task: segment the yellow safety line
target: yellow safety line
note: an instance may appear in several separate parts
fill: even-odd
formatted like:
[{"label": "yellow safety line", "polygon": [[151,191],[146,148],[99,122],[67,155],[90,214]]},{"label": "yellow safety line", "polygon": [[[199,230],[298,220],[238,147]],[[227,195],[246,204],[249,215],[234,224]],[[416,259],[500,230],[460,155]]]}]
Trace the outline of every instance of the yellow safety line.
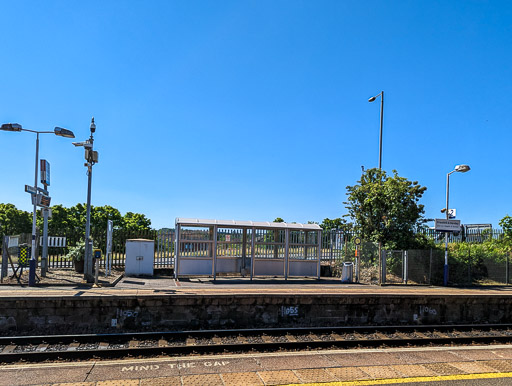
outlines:
[{"label": "yellow safety line", "polygon": [[402,378],[395,378],[372,380],[344,381],[321,383],[312,383],[290,384],[285,386],[356,386],[377,385],[401,383],[427,382],[442,381],[468,380],[479,379],[512,378],[512,372],[506,372],[504,373],[491,373],[471,374],[449,375]]}]

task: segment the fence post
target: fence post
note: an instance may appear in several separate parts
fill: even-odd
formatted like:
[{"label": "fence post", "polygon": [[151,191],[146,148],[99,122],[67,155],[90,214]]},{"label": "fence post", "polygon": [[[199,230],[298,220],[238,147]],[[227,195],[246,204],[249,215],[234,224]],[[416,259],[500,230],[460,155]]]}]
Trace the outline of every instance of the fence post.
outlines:
[{"label": "fence post", "polygon": [[330,234],[330,264],[332,267],[333,259],[333,238],[334,230],[331,229]]},{"label": "fence post", "polygon": [[509,257],[510,253],[507,253],[506,256],[506,285],[509,285]]},{"label": "fence post", "polygon": [[404,278],[404,283],[407,284],[408,280],[408,252],[406,249],[403,253],[404,260],[403,260]]},{"label": "fence post", "polygon": [[9,236],[4,236],[3,240],[2,251],[2,263],[0,279],[2,282],[4,278],[8,276],[8,252]]},{"label": "fence post", "polygon": [[472,283],[471,266],[471,247],[469,243],[468,246],[468,283],[470,284]]},{"label": "fence post", "polygon": [[381,275],[382,281],[381,279],[381,284],[385,284],[386,282],[386,257],[387,251],[384,249],[382,249],[381,252],[381,256],[379,256],[379,259],[381,263]]}]

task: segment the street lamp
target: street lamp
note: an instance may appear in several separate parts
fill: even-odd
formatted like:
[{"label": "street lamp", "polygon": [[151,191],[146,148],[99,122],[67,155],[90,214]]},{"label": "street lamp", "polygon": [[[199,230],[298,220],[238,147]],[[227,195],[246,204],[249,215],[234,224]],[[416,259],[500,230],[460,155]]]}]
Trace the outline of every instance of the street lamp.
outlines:
[{"label": "street lamp", "polygon": [[382,163],[382,146],[383,126],[383,116],[384,96],[384,91],[382,91],[379,94],[368,99],[368,102],[374,102],[380,95],[381,99],[380,118],[380,126],[379,145],[379,169],[381,169]]},{"label": "street lamp", "polygon": [[81,142],[73,142],[73,145],[77,147],[83,146],[85,149],[85,158],[87,162],[83,165],[87,167],[88,182],[87,201],[86,221],[85,240],[84,272],[84,279],[88,282],[94,282],[94,277],[92,271],[92,245],[90,242],[90,224],[91,202],[92,167],[96,163],[98,162],[98,152],[93,150],[93,141],[94,143],[93,135],[96,129],[96,127],[93,116],[90,126],[90,137],[88,140]]},{"label": "street lamp", "polygon": [[[380,96],[381,98],[380,119],[380,123],[379,146],[379,166],[378,164],[379,171],[381,171],[382,163],[382,147],[383,125],[383,117],[384,95],[384,91],[382,91],[377,95],[369,98],[367,102],[373,102]],[[381,284],[382,278],[382,254],[381,256],[382,248],[382,243],[383,242],[379,241],[378,249],[380,269],[379,270],[379,284]],[[380,174],[379,178],[383,177]]]},{"label": "street lamp", "polygon": [[[446,206],[444,209],[446,213],[446,219],[449,220],[449,191],[450,175],[455,172],[459,172],[464,173],[470,170],[470,166],[463,164],[461,165],[457,165],[451,172],[447,173],[446,188]],[[445,253],[444,276],[444,281],[443,279],[444,286],[447,286],[448,282],[449,271],[448,260],[448,232],[445,232]]]},{"label": "street lamp", "polygon": [[[16,132],[24,131],[36,133],[36,144],[35,167],[35,173],[34,188],[33,186],[37,198],[38,173],[39,151],[39,134],[55,134],[55,135],[67,138],[74,138],[74,135],[72,131],[59,127],[55,127],[54,131],[38,131],[26,129],[23,129],[21,125],[16,123],[9,123],[0,125],[0,130]],[[36,247],[36,223],[37,203],[37,199],[33,199],[33,216],[32,231],[31,254],[31,258],[29,264],[29,286],[35,286],[36,255],[35,257]]]}]

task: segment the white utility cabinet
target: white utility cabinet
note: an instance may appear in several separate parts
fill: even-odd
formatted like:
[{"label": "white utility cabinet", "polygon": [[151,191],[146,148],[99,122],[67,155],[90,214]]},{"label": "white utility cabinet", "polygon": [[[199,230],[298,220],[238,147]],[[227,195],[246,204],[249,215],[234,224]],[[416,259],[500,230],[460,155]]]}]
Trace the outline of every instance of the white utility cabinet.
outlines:
[{"label": "white utility cabinet", "polygon": [[154,262],[154,240],[140,239],[128,239],[126,242],[126,250],[125,273],[126,276],[153,276],[154,272],[153,270]]}]

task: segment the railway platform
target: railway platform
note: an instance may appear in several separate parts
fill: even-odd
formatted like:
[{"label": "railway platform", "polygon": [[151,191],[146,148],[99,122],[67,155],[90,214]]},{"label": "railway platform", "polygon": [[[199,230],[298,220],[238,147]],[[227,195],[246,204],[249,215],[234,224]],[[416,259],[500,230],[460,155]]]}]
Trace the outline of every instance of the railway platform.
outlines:
[{"label": "railway platform", "polygon": [[[417,382],[423,385],[429,382],[458,380],[470,385],[473,380],[491,380],[495,384],[508,384],[512,379],[512,348],[508,346],[478,346],[470,347],[379,349],[365,350],[336,350],[301,353],[278,353],[202,356],[193,356],[174,358],[134,359],[111,361],[88,361],[72,363],[30,364],[7,365],[0,368],[0,385],[86,385],[90,386],[125,385],[196,385],[229,386],[309,384],[366,385],[404,383],[413,384]],[[505,383],[497,383],[498,379]]]},{"label": "railway platform", "polygon": [[[0,287],[0,330],[3,335],[19,334],[106,332],[138,330],[272,327],[314,325],[359,325],[481,323],[510,323],[512,319],[512,287],[455,288],[414,286],[372,286],[342,283],[332,279],[288,279],[259,278],[252,281],[238,278],[193,278],[177,281],[167,278],[143,278],[125,277],[115,287],[95,288],[82,286],[25,288],[8,286]],[[91,385],[271,385],[346,382],[369,384],[455,380],[496,379],[512,381],[512,347],[505,345],[480,346],[332,350],[199,356],[191,355],[160,358],[4,365],[0,369],[0,385],[70,384]]]},{"label": "railway platform", "polygon": [[353,284],[343,284],[330,278],[320,279],[288,279],[259,278],[254,280],[235,278],[223,278],[215,281],[210,278],[195,278],[176,280],[168,278],[145,278],[125,277],[115,287],[97,288],[82,286],[60,287],[34,287],[0,286],[0,331],[12,330],[19,332],[41,329],[57,333],[90,332],[103,332],[115,329],[173,329],[240,328],[313,325],[320,326],[345,325],[452,324],[483,323],[512,323],[512,287],[495,287],[461,288],[395,285],[391,286],[376,286]]}]

